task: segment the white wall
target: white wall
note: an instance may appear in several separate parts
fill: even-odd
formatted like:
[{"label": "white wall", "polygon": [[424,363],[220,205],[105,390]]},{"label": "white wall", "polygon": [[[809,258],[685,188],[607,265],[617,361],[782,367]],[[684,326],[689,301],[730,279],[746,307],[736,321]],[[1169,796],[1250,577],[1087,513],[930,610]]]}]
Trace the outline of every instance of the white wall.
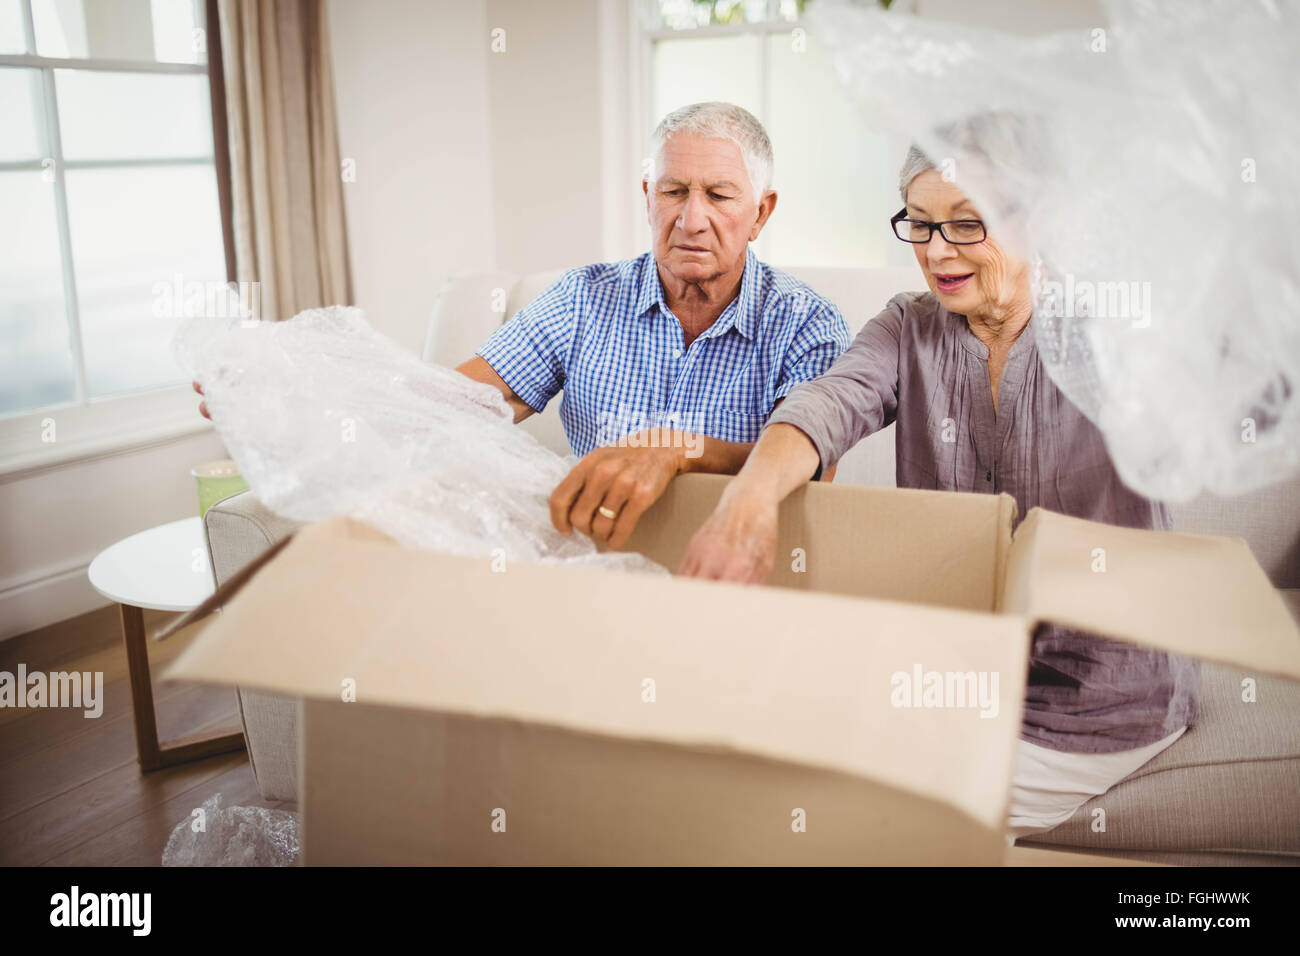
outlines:
[{"label": "white wall", "polygon": [[487,0],[489,28],[504,31],[505,51],[489,54],[487,76],[489,96],[497,266],[515,272],[569,267],[602,259],[601,109],[598,0]]},{"label": "white wall", "polygon": [[630,254],[627,206],[610,217],[606,198],[616,181],[629,202],[639,189],[639,157],[631,157],[626,135],[607,128],[624,122],[622,78],[625,58],[610,48],[627,45],[627,14],[622,0],[481,0],[382,0],[374,3],[328,0],[342,158],[355,160],[356,182],[345,182],[344,195],[356,300],[374,325],[411,349],[421,348],[435,296],[445,280],[458,274],[500,268],[520,273],[562,267]]},{"label": "white wall", "polygon": [[355,298],[373,325],[415,351],[421,347],[436,293],[451,274],[489,269],[496,258],[487,76],[489,34],[484,3],[417,0],[328,0],[341,158],[355,160],[356,181],[343,184]]},{"label": "white wall", "polygon": [[197,490],[189,469],[199,463],[227,456],[219,439],[209,427],[198,434],[148,447],[16,476],[0,476],[0,634],[0,640],[80,614],[109,603],[90,587],[86,571],[96,553],[119,539],[156,525],[198,514]]}]

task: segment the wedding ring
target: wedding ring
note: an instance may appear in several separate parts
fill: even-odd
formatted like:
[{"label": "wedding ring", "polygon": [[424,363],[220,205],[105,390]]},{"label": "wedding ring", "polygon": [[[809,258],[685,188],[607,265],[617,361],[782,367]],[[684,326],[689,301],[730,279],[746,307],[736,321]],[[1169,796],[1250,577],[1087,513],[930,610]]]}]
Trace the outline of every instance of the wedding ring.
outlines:
[{"label": "wedding ring", "polygon": [[612,520],[617,517],[617,512],[603,506],[599,506],[598,511],[604,517]]}]

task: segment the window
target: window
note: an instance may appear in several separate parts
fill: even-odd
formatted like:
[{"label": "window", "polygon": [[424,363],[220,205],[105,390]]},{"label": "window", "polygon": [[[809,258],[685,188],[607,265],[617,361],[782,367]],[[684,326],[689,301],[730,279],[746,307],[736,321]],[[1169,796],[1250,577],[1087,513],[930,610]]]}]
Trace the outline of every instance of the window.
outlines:
[{"label": "window", "polygon": [[227,268],[215,165],[203,0],[0,0],[0,209],[5,210],[0,245],[0,418],[90,405],[105,399],[186,383],[171,354],[175,290],[185,283],[225,283]]},{"label": "window", "polygon": [[764,124],[773,143],[778,209],[755,246],[756,254],[774,265],[859,267],[903,264],[889,230],[888,218],[898,207],[896,176],[907,146],[903,141],[873,132],[844,93],[829,57],[800,23],[813,0],[642,0],[641,13],[648,71],[646,98],[652,126],[673,109],[696,101],[725,100],[745,107]]}]

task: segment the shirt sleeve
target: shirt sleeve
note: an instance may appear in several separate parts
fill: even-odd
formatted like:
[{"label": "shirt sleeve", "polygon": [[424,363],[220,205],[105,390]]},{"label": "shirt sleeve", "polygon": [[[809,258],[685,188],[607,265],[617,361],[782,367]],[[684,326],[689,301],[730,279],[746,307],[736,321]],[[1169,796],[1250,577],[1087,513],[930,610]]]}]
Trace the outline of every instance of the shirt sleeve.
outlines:
[{"label": "shirt sleeve", "polygon": [[824,374],[814,380],[797,384],[772,414],[764,428],[780,423],[793,425],[806,434],[817,449],[822,468],[830,467],[860,440],[893,422],[897,413],[901,329],[904,314],[902,297],[895,297],[880,314],[866,324],[846,351],[838,357]]},{"label": "shirt sleeve", "polygon": [[774,393],[774,400],[783,398],[799,384],[813,380],[824,374],[836,359],[849,347],[850,337],[847,325],[839,311],[829,303],[823,303],[813,310],[794,336],[785,356],[779,381]]},{"label": "shirt sleeve", "polygon": [[580,272],[570,272],[499,327],[477,351],[516,394],[538,413],[542,412],[548,403],[564,386],[577,316],[577,287],[581,277]]}]

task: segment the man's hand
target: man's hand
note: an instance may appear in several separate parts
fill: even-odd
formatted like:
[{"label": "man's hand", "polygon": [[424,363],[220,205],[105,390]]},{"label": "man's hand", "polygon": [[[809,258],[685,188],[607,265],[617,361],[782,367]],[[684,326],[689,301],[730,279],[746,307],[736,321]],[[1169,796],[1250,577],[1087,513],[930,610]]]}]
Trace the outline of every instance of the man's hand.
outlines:
[{"label": "man's hand", "polygon": [[[209,413],[205,402],[201,401],[199,405],[199,413],[205,418],[211,420],[211,417]],[[193,381],[192,384],[193,390],[200,395],[204,394],[203,390],[198,381]]]},{"label": "man's hand", "polygon": [[601,447],[587,454],[557,487],[550,498],[551,518],[556,529],[567,535],[575,528],[614,550],[622,549],[642,515],[663,493],[672,479],[684,469],[685,459],[682,447],[669,447],[664,443],[664,447]]},{"label": "man's hand", "polygon": [[743,491],[741,485],[733,482],[724,493],[716,509],[692,537],[677,575],[760,585],[772,570],[775,560],[778,518],[778,499],[768,494]]}]

